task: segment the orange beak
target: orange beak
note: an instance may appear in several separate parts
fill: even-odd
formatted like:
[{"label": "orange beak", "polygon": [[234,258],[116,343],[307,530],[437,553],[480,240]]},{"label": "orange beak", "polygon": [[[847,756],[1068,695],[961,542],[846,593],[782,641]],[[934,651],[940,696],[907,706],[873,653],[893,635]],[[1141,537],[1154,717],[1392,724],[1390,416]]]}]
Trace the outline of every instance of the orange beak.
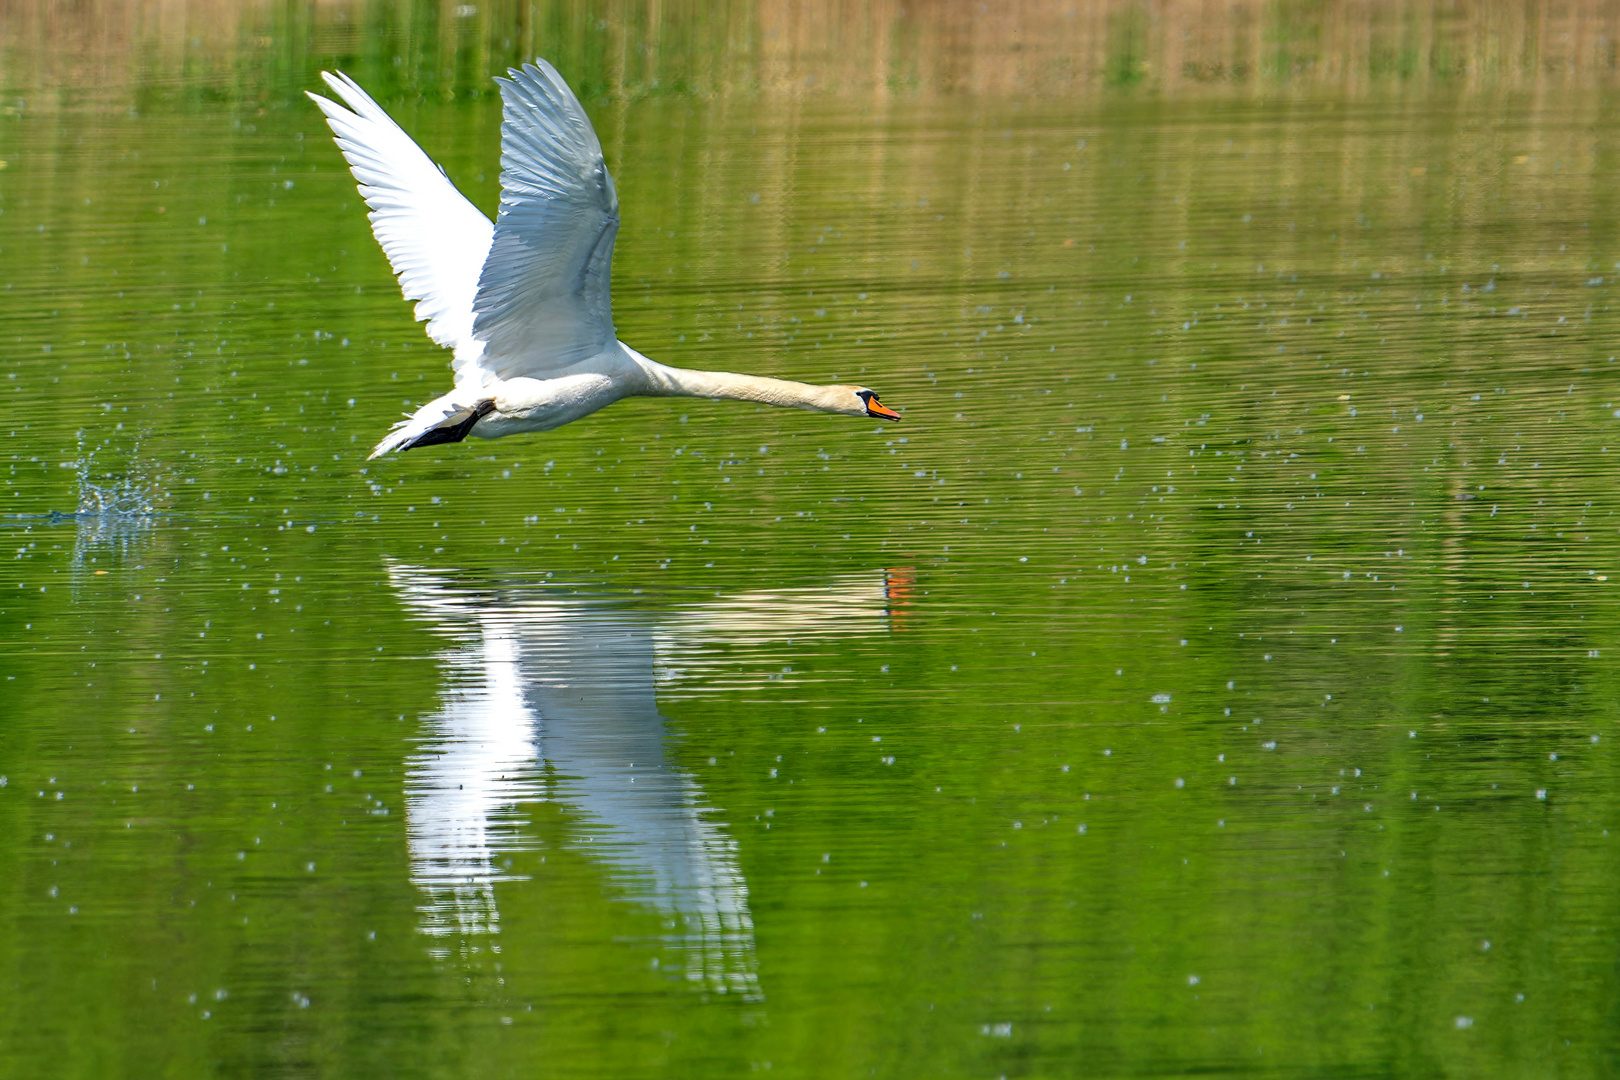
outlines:
[{"label": "orange beak", "polygon": [[901,421],[900,415],[891,409],[881,404],[874,395],[867,403],[869,415],[893,421]]}]

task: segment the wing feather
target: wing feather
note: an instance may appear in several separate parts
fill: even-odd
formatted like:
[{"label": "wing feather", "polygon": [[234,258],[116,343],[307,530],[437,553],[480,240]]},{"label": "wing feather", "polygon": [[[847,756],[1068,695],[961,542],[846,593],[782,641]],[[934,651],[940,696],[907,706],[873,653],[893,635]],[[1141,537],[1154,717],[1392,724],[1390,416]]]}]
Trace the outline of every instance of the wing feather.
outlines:
[{"label": "wing feather", "polygon": [[426,154],[361,87],[346,75],[323,72],[323,79],[344,105],[312,93],[308,95],[321,109],[369,207],[373,231],[398,278],[405,299],[417,301],[414,317],[427,323],[426,332],[435,342],[463,353],[479,352],[473,337],[474,307],[480,272],[489,253],[494,230],[490,220],[466,199]]},{"label": "wing feather", "polygon": [[479,280],[472,333],[483,345],[482,355],[467,354],[483,371],[498,377],[547,377],[605,350],[615,340],[610,293],[611,257],[619,222],[618,199],[596,134],[577,97],[549,62],[538,60],[497,79],[503,98],[501,204],[488,257]]}]

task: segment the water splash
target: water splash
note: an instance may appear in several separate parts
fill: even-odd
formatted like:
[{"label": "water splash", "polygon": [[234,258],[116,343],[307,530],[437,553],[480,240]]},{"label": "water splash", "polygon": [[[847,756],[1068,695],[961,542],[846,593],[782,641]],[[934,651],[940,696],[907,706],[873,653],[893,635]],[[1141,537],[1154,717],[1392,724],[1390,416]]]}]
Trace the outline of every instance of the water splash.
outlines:
[{"label": "water splash", "polygon": [[[141,456],[139,440],[126,451],[110,451],[105,444],[90,449],[86,448],[84,434],[80,431],[77,464],[79,491],[75,514],[78,518],[143,519],[157,516],[168,499],[157,465]],[[121,459],[115,467],[97,471],[96,458],[104,452],[117,453]]]},{"label": "water splash", "polygon": [[159,487],[148,476],[139,474],[118,476],[97,484],[92,474],[93,454],[81,456],[78,470],[79,494],[76,512],[77,517],[138,519],[154,517],[158,512]]},{"label": "water splash", "polygon": [[103,447],[86,451],[81,434],[77,466],[79,491],[76,509],[72,514],[51,513],[53,521],[73,520],[77,523],[73,560],[75,569],[81,569],[89,562],[99,561],[101,555],[128,556],[151,531],[167,497],[156,466],[140,456],[138,442],[123,456],[122,467],[115,472],[96,472],[96,457]]}]

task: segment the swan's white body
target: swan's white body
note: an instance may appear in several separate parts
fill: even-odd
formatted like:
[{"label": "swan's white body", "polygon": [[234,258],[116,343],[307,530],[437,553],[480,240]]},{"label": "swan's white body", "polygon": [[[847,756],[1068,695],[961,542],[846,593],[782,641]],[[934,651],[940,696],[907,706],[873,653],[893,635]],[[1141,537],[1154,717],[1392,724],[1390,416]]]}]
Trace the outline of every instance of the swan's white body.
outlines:
[{"label": "swan's white body", "polygon": [[675,368],[653,362],[616,339],[611,313],[610,270],[619,217],[617,196],[595,132],[577,99],[555,69],[540,59],[497,80],[503,97],[501,207],[493,224],[465,198],[413,140],[350,78],[325,72],[322,77],[344,104],[310,93],[324,114],[371,210],[373,230],[431,339],[453,350],[454,388],[397,424],[370,455],[463,439],[469,434],[487,438],[557,428],[629,396],[680,396],[735,399],[802,409],[897,420],[868,387],[821,386],[750,376]]}]

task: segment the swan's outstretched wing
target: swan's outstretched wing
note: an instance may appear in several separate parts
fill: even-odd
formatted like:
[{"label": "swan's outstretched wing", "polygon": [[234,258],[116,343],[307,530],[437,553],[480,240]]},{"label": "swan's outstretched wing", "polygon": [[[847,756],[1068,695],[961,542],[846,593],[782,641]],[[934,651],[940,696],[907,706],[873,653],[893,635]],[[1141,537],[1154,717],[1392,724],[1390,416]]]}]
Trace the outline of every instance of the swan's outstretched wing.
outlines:
[{"label": "swan's outstretched wing", "polygon": [[473,336],[484,343],[482,354],[457,352],[457,383],[478,380],[467,364],[504,379],[518,375],[543,377],[600,353],[615,340],[610,304],[610,263],[619,221],[618,200],[596,135],[576,96],[552,66],[541,59],[498,80],[503,98],[501,202],[492,245],[478,285]]},{"label": "swan's outstretched wing", "polygon": [[309,94],[325,115],[369,207],[373,230],[397,276],[406,300],[416,300],[415,318],[427,321],[427,334],[441,345],[459,349],[472,343],[474,302],[479,273],[491,248],[492,223],[455,188],[448,178],[368,94],[346,75],[323,72],[323,79],[349,108],[313,93]]}]

